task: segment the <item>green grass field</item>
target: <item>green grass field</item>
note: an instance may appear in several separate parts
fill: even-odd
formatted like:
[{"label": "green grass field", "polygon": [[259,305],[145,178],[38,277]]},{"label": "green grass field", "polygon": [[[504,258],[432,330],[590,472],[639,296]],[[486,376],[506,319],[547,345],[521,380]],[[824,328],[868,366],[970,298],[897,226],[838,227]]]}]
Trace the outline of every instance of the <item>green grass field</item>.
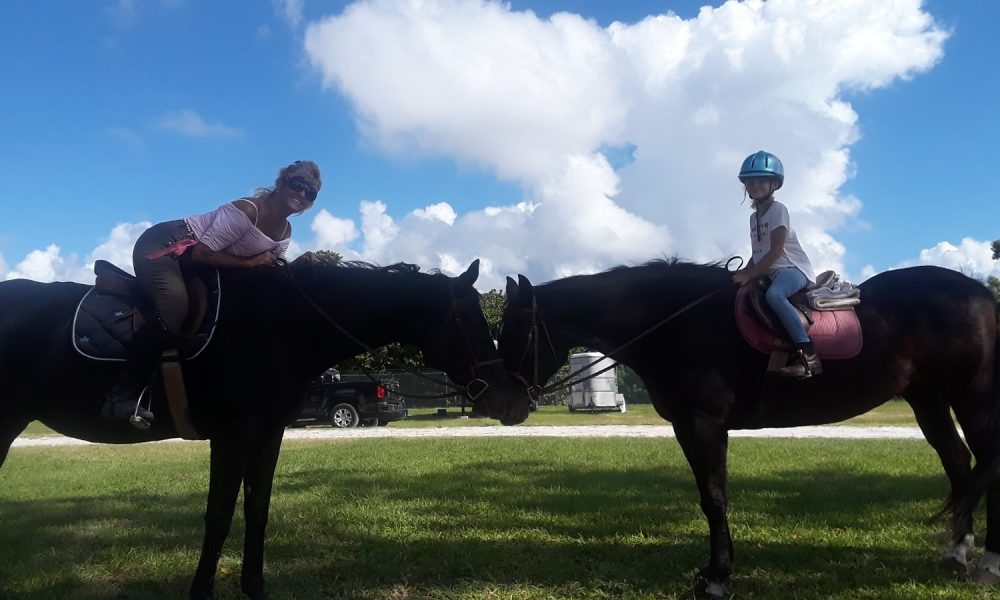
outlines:
[{"label": "green grass field", "polygon": [[[557,425],[666,425],[666,421],[659,417],[651,405],[636,404],[628,406],[627,413],[611,412],[597,413],[571,412],[564,406],[543,406],[529,417],[523,426]],[[440,427],[460,427],[498,425],[498,421],[482,418],[464,418],[459,407],[448,408],[446,416],[437,416],[437,409],[410,409],[410,418],[390,423],[388,427],[399,428]],[[912,426],[916,424],[909,406],[903,401],[893,401],[885,404],[868,413],[842,423],[846,425],[881,426]],[[21,435],[25,437],[43,437],[57,434],[40,423],[34,422]]]},{"label": "green grass field", "polygon": [[[488,439],[362,440],[286,443],[278,469],[269,532],[267,571],[273,599],[353,598],[366,599],[687,599],[690,580],[707,559],[706,527],[689,470],[674,439]],[[730,513],[738,566],[730,591],[740,598],[765,599],[811,598],[968,599],[984,597],[984,591],[936,569],[942,524],[925,524],[946,494],[946,481],[929,446],[919,441],[734,439],[731,443]],[[207,443],[13,449],[0,478],[0,597],[21,599],[183,598],[198,555],[207,482]],[[223,558],[217,589],[219,599],[237,598],[242,521],[238,516]]]}]

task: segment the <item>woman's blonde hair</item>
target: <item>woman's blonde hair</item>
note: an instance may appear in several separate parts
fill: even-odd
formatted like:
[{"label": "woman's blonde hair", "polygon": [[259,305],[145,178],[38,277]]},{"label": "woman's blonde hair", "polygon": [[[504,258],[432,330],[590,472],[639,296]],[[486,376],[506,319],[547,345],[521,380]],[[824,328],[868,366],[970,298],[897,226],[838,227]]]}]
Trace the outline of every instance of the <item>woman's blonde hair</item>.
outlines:
[{"label": "woman's blonde hair", "polygon": [[321,187],[322,183],[319,166],[314,162],[309,160],[298,160],[280,169],[276,178],[273,186],[258,188],[251,197],[261,199],[267,198],[275,192],[278,186],[296,176],[302,177],[312,183],[318,191]]}]

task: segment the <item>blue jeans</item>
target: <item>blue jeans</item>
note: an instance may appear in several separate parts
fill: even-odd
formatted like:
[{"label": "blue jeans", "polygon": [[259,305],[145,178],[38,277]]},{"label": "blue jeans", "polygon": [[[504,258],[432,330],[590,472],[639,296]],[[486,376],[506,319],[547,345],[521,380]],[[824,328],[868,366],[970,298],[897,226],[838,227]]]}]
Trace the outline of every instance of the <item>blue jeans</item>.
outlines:
[{"label": "blue jeans", "polygon": [[766,301],[784,326],[794,344],[805,344],[811,341],[800,319],[798,311],[791,305],[788,298],[808,286],[808,281],[803,273],[797,268],[785,268],[778,271],[774,277],[766,293]]}]

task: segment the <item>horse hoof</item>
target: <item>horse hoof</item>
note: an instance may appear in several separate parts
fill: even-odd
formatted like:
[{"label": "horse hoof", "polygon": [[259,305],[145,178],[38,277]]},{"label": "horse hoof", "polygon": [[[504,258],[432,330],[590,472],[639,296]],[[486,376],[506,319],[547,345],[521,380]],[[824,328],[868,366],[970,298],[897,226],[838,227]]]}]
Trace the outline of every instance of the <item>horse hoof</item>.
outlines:
[{"label": "horse hoof", "polygon": [[984,585],[994,585],[1000,582],[1000,575],[986,569],[977,569],[973,576],[974,583]]},{"label": "horse hoof", "polygon": [[721,583],[704,579],[699,579],[693,590],[693,596],[695,600],[724,600],[725,596],[725,586]]},{"label": "horse hoof", "polygon": [[948,572],[965,575],[968,571],[968,564],[959,560],[956,556],[949,555],[942,557],[938,564],[940,568]]},{"label": "horse hoof", "polygon": [[262,581],[258,581],[253,584],[245,584],[240,587],[248,600],[268,600],[269,596]]}]

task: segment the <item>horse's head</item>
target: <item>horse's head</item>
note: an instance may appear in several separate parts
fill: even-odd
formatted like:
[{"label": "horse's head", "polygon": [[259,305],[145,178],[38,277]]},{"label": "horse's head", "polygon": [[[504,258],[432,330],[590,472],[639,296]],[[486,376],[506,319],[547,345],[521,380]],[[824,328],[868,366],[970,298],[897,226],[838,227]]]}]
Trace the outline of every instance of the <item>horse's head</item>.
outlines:
[{"label": "horse's head", "polygon": [[391,342],[400,342],[421,348],[425,365],[445,372],[462,393],[473,403],[474,411],[510,425],[520,423],[528,415],[528,402],[515,393],[515,386],[503,364],[483,313],[479,295],[473,285],[478,278],[480,262],[476,259],[466,271],[457,277],[419,272],[419,266],[402,263],[385,267],[361,263],[345,263],[340,266],[307,266],[292,269],[293,286],[301,292],[296,298],[311,306],[312,320],[303,321],[306,331],[315,332],[317,320],[324,323],[318,330],[327,332],[322,350],[316,349],[317,363],[308,367],[314,371],[320,366]]},{"label": "horse's head", "polygon": [[506,302],[499,337],[499,352],[507,369],[522,383],[529,400],[536,400],[546,382],[568,358],[568,346],[555,343],[539,311],[532,283],[525,277],[519,274],[517,283],[508,276],[506,288]]},{"label": "horse's head", "polygon": [[459,277],[449,278],[450,310],[432,339],[422,346],[425,362],[430,366],[445,371],[453,382],[464,388],[464,393],[472,400],[475,412],[500,420],[505,425],[519,424],[528,416],[528,401],[514,394],[514,385],[501,359],[482,310],[479,294],[473,286],[479,275],[479,261],[477,258]]}]

